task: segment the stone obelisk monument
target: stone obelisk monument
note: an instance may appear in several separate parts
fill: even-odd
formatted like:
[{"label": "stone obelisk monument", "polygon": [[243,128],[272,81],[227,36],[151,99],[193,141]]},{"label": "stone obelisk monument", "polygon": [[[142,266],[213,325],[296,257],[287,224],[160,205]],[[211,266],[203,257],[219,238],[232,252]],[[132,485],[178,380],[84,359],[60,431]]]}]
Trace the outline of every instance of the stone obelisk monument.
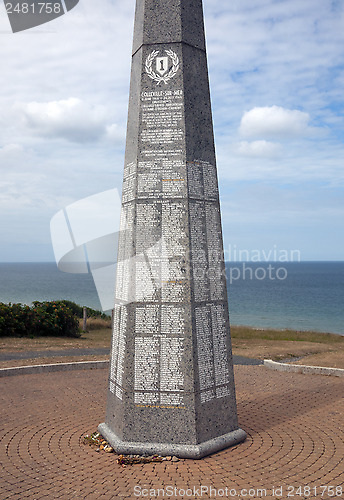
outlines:
[{"label": "stone obelisk monument", "polygon": [[123,186],[112,347],[106,420],[98,429],[118,453],[174,455],[184,458],[198,458],[243,441],[247,435],[238,426],[234,383],[221,222],[204,31],[202,0],[137,0],[135,22],[127,136]]}]

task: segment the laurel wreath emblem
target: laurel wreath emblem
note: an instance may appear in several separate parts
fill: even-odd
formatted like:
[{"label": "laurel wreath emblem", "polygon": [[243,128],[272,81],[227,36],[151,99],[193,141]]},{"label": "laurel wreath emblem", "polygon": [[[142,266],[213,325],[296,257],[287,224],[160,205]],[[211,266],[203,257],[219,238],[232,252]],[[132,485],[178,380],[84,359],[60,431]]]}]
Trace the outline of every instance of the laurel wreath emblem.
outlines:
[{"label": "laurel wreath emblem", "polygon": [[166,83],[174,77],[179,69],[179,59],[176,53],[171,50],[165,50],[166,54],[171,58],[173,65],[169,72],[163,76],[159,75],[152,70],[152,65],[154,60],[160,51],[154,50],[147,58],[145,64],[145,68],[148,75],[152,80],[156,81],[158,86],[162,82]]}]

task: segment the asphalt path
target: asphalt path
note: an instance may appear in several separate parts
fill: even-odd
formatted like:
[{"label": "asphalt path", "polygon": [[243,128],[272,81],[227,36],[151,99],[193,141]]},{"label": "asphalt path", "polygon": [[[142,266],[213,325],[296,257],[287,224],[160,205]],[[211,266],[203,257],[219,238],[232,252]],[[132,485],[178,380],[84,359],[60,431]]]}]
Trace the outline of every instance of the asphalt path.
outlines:
[{"label": "asphalt path", "polygon": [[[0,361],[4,361],[21,360],[41,358],[55,357],[86,356],[103,356],[111,354],[109,348],[79,348],[77,349],[52,350],[40,351],[7,352],[0,353]],[[259,365],[264,364],[262,360],[253,359],[240,356],[233,355],[233,361],[234,365]]]}]

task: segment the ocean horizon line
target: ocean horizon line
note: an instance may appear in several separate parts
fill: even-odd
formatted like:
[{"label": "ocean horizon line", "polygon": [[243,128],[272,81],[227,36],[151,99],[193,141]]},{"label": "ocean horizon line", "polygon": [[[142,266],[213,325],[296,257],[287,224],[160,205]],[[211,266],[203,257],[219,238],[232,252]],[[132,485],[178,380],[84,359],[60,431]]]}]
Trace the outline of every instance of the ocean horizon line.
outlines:
[{"label": "ocean horizon line", "polygon": [[[344,259],[340,260],[279,260],[281,259],[273,260],[267,260],[261,259],[263,260],[225,260],[225,263],[281,263],[290,264],[319,263],[344,263]],[[55,264],[58,268],[58,264],[54,261],[44,261],[46,260],[38,261],[34,261],[28,260],[30,261],[0,261],[0,264]],[[71,261],[70,264],[80,264],[80,261]],[[93,261],[96,263],[102,263],[102,261]],[[107,261],[105,264],[109,264]]]}]

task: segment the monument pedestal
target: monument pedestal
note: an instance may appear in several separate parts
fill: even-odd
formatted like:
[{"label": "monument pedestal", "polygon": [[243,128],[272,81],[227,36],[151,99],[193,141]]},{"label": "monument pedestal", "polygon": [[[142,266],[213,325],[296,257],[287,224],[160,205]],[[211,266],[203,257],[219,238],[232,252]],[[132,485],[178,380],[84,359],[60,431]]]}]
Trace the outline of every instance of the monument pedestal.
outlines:
[{"label": "monument pedestal", "polygon": [[98,430],[119,453],[174,455],[185,458],[199,458],[244,440],[247,434],[238,427],[231,347],[228,306],[219,199],[203,20],[202,0],[137,0],[133,52],[117,273],[112,346],[106,419]]},{"label": "monument pedestal", "polygon": [[224,435],[196,445],[185,444],[155,443],[124,442],[120,440],[110,428],[104,423],[99,425],[98,430],[101,434],[111,445],[118,454],[138,455],[149,456],[155,455],[164,456],[175,456],[186,459],[199,459],[211,454],[222,450],[228,447],[238,444],[246,439],[246,433],[241,429],[236,430]]}]

